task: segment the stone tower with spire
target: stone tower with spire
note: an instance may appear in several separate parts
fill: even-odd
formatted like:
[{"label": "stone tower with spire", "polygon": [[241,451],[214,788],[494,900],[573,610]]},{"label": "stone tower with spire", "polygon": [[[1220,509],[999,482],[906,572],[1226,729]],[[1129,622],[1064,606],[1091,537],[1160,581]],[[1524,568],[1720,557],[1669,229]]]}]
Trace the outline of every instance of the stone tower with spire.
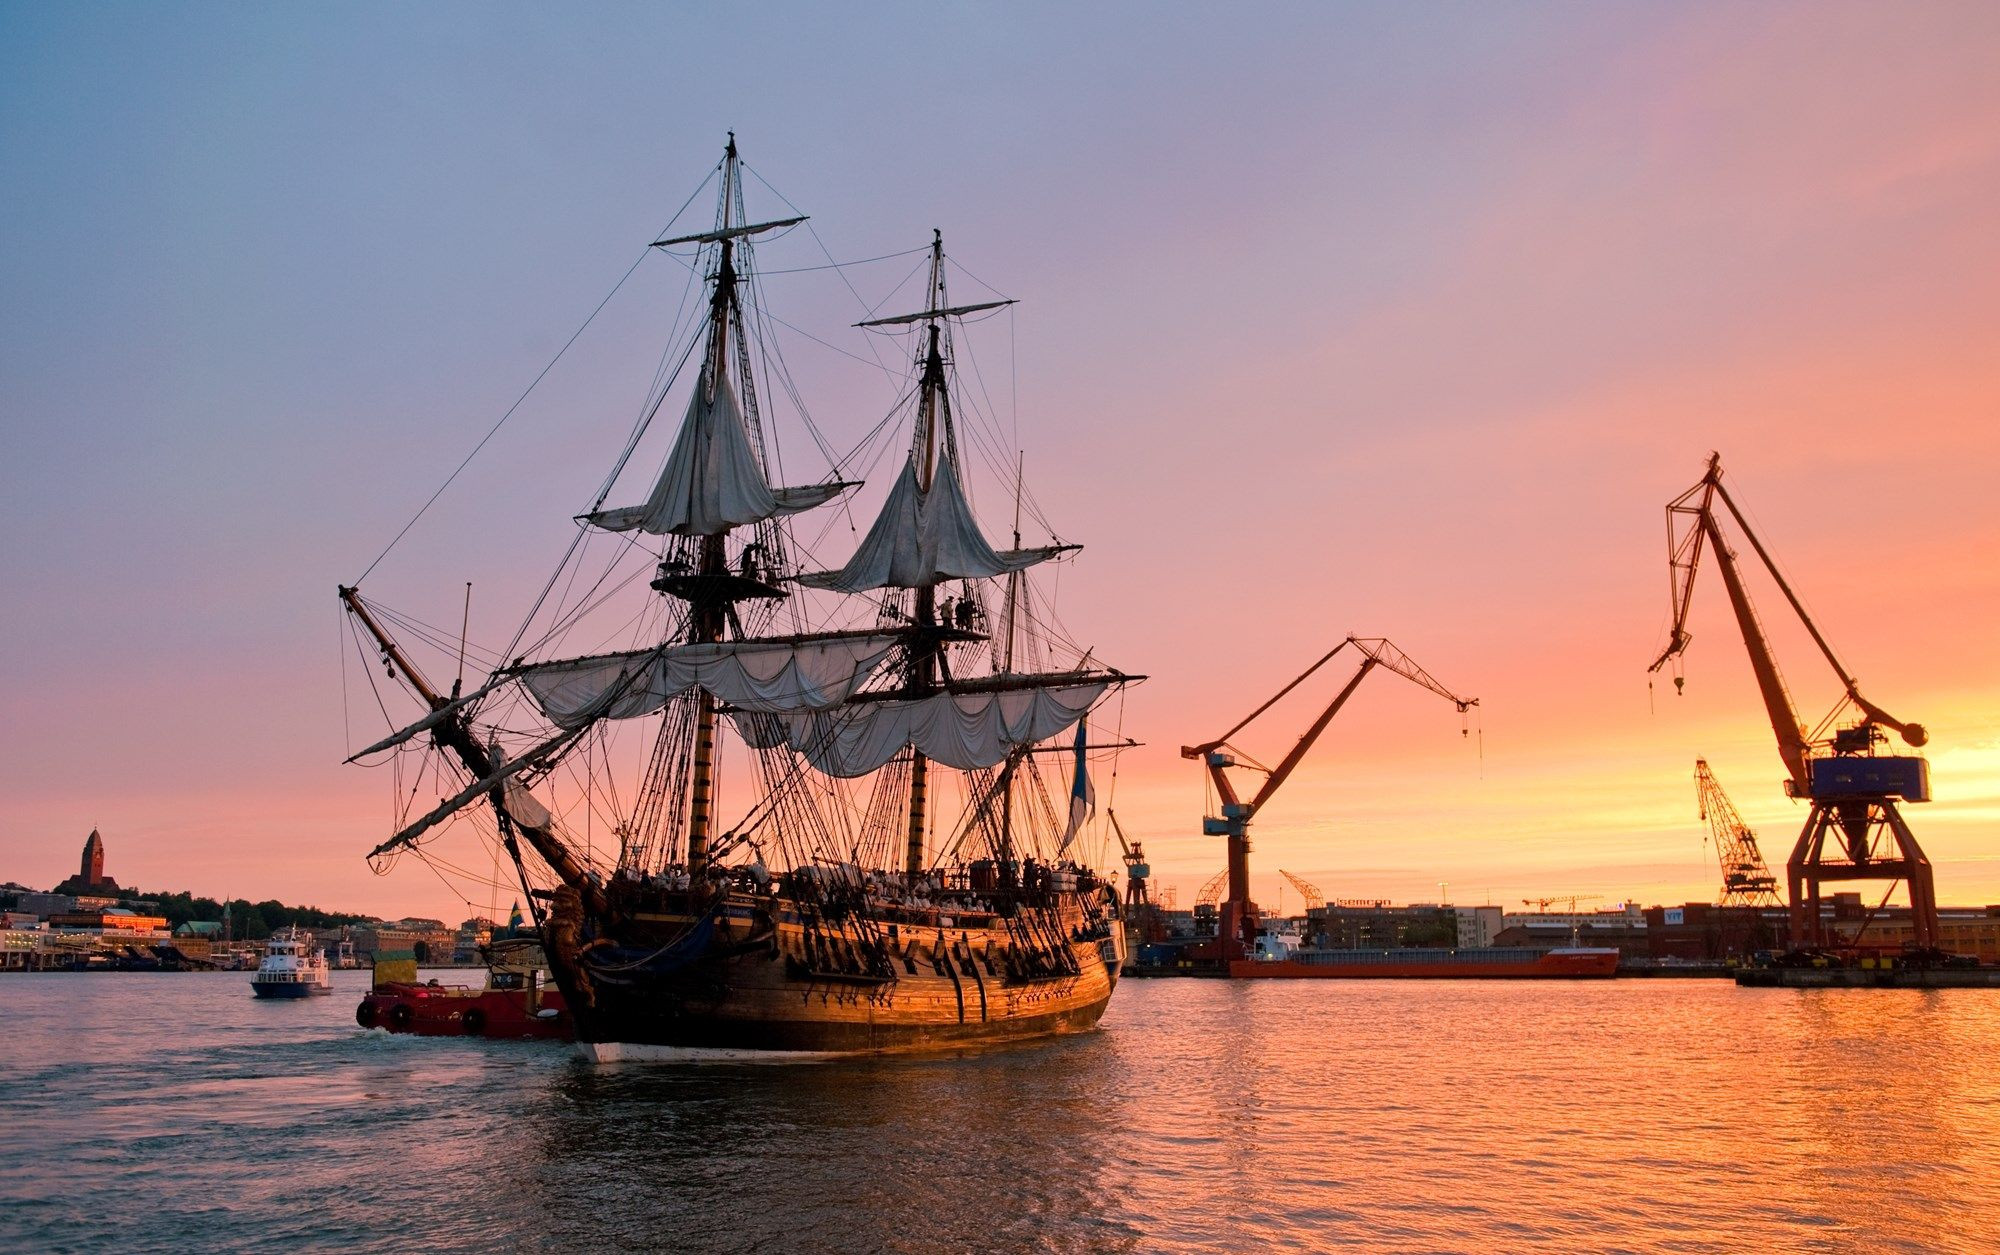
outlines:
[{"label": "stone tower with spire", "polygon": [[103,843],[99,830],[93,829],[83,847],[78,881],[85,887],[94,888],[105,884]]}]

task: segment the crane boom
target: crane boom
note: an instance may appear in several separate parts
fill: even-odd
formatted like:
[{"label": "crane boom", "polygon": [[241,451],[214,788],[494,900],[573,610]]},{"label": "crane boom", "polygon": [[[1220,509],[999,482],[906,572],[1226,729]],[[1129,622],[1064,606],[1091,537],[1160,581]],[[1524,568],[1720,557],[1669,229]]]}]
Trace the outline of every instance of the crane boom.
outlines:
[{"label": "crane boom", "polygon": [[1226,868],[1216,874],[1203,884],[1196,897],[1196,906],[1213,906],[1219,901],[1221,889],[1228,876],[1228,872]]},{"label": "crane boom", "polygon": [[1842,684],[1846,696],[1869,722],[1894,729],[1912,746],[1923,746],[1929,737],[1921,724],[1897,720],[1860,694],[1858,683],[1835,653],[1722,482],[1720,453],[1712,453],[1702,480],[1668,504],[1669,564],[1674,616],[1668,644],[1648,670],[1655,673],[1682,654],[1693,639],[1685,629],[1702,548],[1712,548],[1753,667],[1795,796],[1805,797],[1811,788],[1806,763],[1811,745],[1778,668],[1773,651],[1744,586],[1735,556],[1723,540],[1714,503],[1719,498]]},{"label": "crane boom", "polygon": [[[1256,908],[1249,896],[1248,827],[1251,819],[1284,784],[1371,670],[1382,667],[1451,701],[1462,715],[1478,704],[1477,698],[1463,698],[1452,692],[1385,638],[1360,638],[1349,635],[1221,736],[1207,743],[1182,747],[1183,758],[1202,759],[1222,804],[1222,816],[1204,819],[1204,834],[1227,836],[1229,893],[1225,910],[1224,936],[1246,946],[1255,940]],[[1266,772],[1264,783],[1246,803],[1227,771],[1239,763],[1229,744],[1230,739],[1350,646],[1363,657],[1359,668],[1275,767],[1265,769],[1253,763],[1244,764]]]},{"label": "crane boom", "polygon": [[1280,869],[1280,875],[1301,894],[1308,912],[1317,909],[1323,909],[1325,905],[1324,895],[1317,887],[1285,869]]}]

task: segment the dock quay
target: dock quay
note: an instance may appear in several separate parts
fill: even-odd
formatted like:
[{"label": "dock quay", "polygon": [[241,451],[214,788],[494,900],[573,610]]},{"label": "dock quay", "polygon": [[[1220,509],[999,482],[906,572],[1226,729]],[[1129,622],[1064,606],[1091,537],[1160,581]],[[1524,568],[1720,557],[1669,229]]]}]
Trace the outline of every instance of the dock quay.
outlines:
[{"label": "dock quay", "polygon": [[1903,967],[1758,967],[1737,970],[1734,980],[1741,987],[1828,988],[1896,988],[1919,989],[1961,988],[2000,988],[2000,967],[1928,968]]}]

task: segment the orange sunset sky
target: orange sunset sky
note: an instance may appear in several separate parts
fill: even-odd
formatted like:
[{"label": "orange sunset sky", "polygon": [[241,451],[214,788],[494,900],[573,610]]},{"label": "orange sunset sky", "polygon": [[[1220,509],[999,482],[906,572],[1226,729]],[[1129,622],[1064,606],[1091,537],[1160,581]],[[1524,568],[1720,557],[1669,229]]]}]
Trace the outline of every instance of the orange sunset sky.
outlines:
[{"label": "orange sunset sky", "polygon": [[[1871,699],[1928,727],[1935,803],[1907,809],[1947,904],[2000,902],[2000,229],[2000,7],[1773,3],[1684,6],[1288,5],[1249,11],[1146,5],[782,12],[455,10],[0,9],[0,409],[6,683],[0,691],[0,878],[43,888],[69,875],[93,826],[121,883],[458,920],[468,907],[412,859],[380,879],[362,861],[393,818],[383,776],[339,763],[384,726],[351,674],[345,713],[336,584],[352,581],[546,364],[715,161],[726,130],[837,260],[912,249],[936,226],[964,268],[1022,304],[977,330],[981,369],[1019,430],[1032,490],[1064,538],[1086,544],[1056,589],[1069,635],[1148,680],[1125,701],[1123,731],[1146,744],[1096,783],[1185,906],[1222,861],[1221,839],[1200,836],[1204,777],[1177,747],[1218,735],[1346,633],[1387,636],[1480,707],[1469,738],[1449,704],[1388,674],[1371,678],[1254,829],[1255,896],[1277,906],[1279,866],[1342,896],[1493,902],[1575,893],[1655,903],[1712,898],[1718,879],[1695,807],[1691,764],[1703,754],[1779,864],[1801,823],[1714,572],[1698,588],[1685,695],[1647,685],[1669,612],[1663,508],[1720,449],[1731,485]],[[664,347],[686,274],[652,258],[449,492],[362,586],[374,599],[452,624],[469,579],[474,639],[504,644],[617,451]],[[851,324],[900,282],[907,264],[771,277],[767,303],[803,335],[780,341],[821,428],[844,447],[877,422],[894,396]],[[1805,718],[1817,722],[1839,690],[1768,584],[1753,586]],[[1278,708],[1239,742],[1275,761],[1346,672]],[[826,260],[801,235],[759,252],[772,271]],[[988,483],[978,500],[989,529],[1004,532],[1008,502]]]}]

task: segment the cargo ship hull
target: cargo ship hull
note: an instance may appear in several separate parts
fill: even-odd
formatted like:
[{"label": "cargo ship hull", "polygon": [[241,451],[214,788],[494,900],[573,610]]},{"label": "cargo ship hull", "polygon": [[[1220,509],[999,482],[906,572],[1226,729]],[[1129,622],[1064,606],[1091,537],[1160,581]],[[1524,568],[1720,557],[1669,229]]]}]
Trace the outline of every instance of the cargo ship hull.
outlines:
[{"label": "cargo ship hull", "polygon": [[1552,950],[1503,948],[1483,949],[1299,950],[1279,959],[1231,961],[1228,975],[1238,979],[1597,979],[1615,977],[1620,953],[1614,948],[1576,947]]}]

